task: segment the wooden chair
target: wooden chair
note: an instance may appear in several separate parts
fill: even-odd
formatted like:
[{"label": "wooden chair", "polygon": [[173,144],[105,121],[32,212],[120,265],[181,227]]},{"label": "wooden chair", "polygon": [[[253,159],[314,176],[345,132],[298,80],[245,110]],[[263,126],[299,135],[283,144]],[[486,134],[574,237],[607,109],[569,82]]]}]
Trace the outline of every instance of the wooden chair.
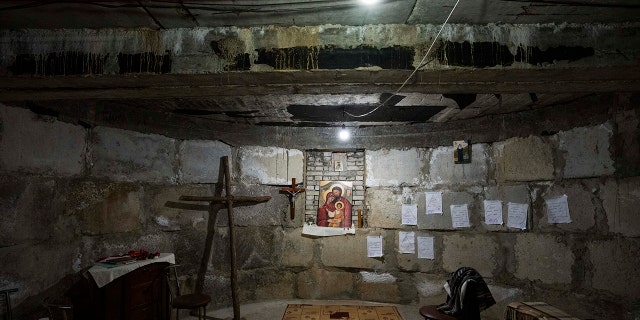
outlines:
[{"label": "wooden chair", "polygon": [[12,318],[12,313],[11,304],[10,293],[17,292],[18,290],[17,288],[14,288],[10,289],[6,289],[0,290],[0,294],[3,298],[2,305],[5,311],[1,313],[0,312],[0,316],[3,316],[3,319],[7,318],[5,319],[11,320]]},{"label": "wooden chair", "polygon": [[170,302],[171,308],[176,310],[176,320],[179,320],[179,313],[181,309],[193,310],[197,309],[198,315],[198,319],[204,320],[206,315],[206,309],[211,300],[210,295],[199,293],[185,294],[181,294],[180,287],[180,282],[178,276],[177,269],[180,265],[175,264],[166,267],[168,284],[170,293]]}]

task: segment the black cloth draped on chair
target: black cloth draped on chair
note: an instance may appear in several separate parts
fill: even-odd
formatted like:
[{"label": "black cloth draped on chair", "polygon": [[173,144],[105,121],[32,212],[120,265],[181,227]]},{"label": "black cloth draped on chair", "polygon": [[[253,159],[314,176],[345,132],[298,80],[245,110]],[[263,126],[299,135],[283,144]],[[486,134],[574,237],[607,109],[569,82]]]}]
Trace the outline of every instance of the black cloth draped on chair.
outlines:
[{"label": "black cloth draped on chair", "polygon": [[[465,307],[464,302],[473,299],[477,305],[478,311],[483,311],[496,303],[487,285],[481,275],[475,269],[468,267],[462,267],[451,273],[450,279],[446,281],[450,289],[445,303],[438,305],[437,309],[444,313],[455,317],[459,315]],[[467,293],[475,295],[472,297],[465,297]],[[472,286],[474,290],[467,290]]]}]

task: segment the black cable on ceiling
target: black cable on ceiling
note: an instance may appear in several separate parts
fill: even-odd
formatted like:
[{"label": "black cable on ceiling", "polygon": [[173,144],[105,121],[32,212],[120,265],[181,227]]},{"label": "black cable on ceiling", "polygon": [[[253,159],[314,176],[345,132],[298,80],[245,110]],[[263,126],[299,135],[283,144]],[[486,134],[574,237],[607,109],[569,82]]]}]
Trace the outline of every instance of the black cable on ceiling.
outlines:
[{"label": "black cable on ceiling", "polygon": [[[118,4],[109,4],[110,1],[93,1],[89,2],[73,1],[37,1],[25,4],[11,6],[0,8],[1,11],[17,10],[50,5],[63,4],[89,5],[112,9],[127,8],[177,9],[212,11],[220,13],[284,13],[344,9],[353,8],[363,6],[355,0],[317,0],[311,1],[267,3],[255,4],[231,4],[213,3],[216,2],[225,2],[227,1],[212,1],[208,3],[192,2],[182,2],[175,0],[157,0],[145,2],[144,6],[139,2],[130,3],[126,1],[120,1],[126,3]],[[403,1],[401,0],[383,0],[381,4]]]},{"label": "black cable on ceiling", "polygon": [[181,0],[180,1],[181,9],[184,9],[186,13],[189,17],[194,22],[197,27],[201,26],[200,25],[195,15],[185,6],[183,1]]},{"label": "black cable on ceiling", "polygon": [[528,3],[532,5],[540,4],[555,5],[571,6],[580,7],[593,7],[616,8],[640,8],[640,5],[627,4],[623,4],[617,3],[618,4],[606,3],[600,3],[593,1],[586,2],[582,1],[562,0],[502,0],[500,1],[511,2]]},{"label": "black cable on ceiling", "polygon": [[138,3],[152,20],[162,29],[166,29],[158,19],[138,0]]}]

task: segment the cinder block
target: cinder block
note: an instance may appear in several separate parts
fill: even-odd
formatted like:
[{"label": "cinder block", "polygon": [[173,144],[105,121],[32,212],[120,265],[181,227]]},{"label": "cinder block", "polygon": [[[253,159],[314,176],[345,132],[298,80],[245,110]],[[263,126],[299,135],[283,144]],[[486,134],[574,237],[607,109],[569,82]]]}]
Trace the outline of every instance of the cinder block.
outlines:
[{"label": "cinder block", "polygon": [[[279,226],[283,224],[283,219],[288,222],[297,221],[300,217],[300,210],[303,202],[304,196],[300,196],[296,198],[296,219],[292,221],[289,217],[289,201],[287,196],[281,193],[279,187],[269,187],[257,185],[240,185],[232,188],[232,194],[236,196],[242,196],[257,197],[268,196],[272,198],[269,201],[245,206],[234,206],[233,211],[236,225],[243,226]],[[223,214],[218,220],[219,225],[228,226],[227,215]]]},{"label": "cinder block", "polygon": [[407,150],[390,149],[378,150],[371,150],[366,152],[366,180],[365,185],[369,187],[406,185],[413,186],[420,185],[424,179],[424,173],[427,162],[428,155],[425,149],[412,148]]},{"label": "cinder block", "polygon": [[516,270],[514,274],[518,279],[539,280],[546,284],[569,284],[572,280],[572,269],[575,258],[573,253],[567,245],[558,241],[558,240],[553,234],[517,234],[515,248]]},{"label": "cinder block", "polygon": [[221,158],[227,155],[229,163],[230,172],[233,172],[233,162],[231,156],[231,147],[223,142],[215,141],[189,140],[179,144],[179,181],[182,183],[217,183],[221,167]]},{"label": "cinder block", "polygon": [[487,144],[472,144],[471,163],[467,164],[454,164],[454,147],[440,147],[433,150],[430,157],[429,166],[429,181],[431,186],[446,185],[486,185],[488,181],[489,165],[489,153]]},{"label": "cinder block", "polygon": [[402,208],[402,197],[400,193],[391,189],[378,189],[368,188],[366,191],[366,201],[368,209],[367,214],[368,227],[387,228],[398,228],[402,226],[401,212]]},{"label": "cinder block", "polygon": [[360,274],[360,280],[356,284],[356,291],[359,295],[361,300],[370,301],[375,301],[391,303],[395,303],[399,302],[400,295],[397,280],[394,276],[388,273],[378,273],[361,271]]},{"label": "cinder block", "polygon": [[304,155],[302,151],[293,149],[288,149],[273,147],[250,146],[238,148],[238,160],[241,180],[246,183],[261,184],[291,184],[291,179],[296,178],[298,182],[302,182],[304,162]]},{"label": "cinder block", "polygon": [[492,277],[498,265],[499,245],[493,238],[482,234],[454,234],[443,236],[443,247],[442,251],[443,263],[443,268],[451,273],[461,267],[471,267],[475,269],[484,277]]},{"label": "cinder block", "polygon": [[313,257],[314,240],[310,238],[300,236],[301,232],[301,228],[296,228],[294,229],[285,229],[282,252],[282,259],[281,263],[285,266],[290,267],[307,267],[311,264]]},{"label": "cinder block", "polygon": [[262,301],[288,299],[295,296],[294,290],[296,283],[295,275],[290,272],[284,272],[280,269],[276,270],[269,269],[271,272],[267,274],[261,274],[257,277],[253,277],[252,281],[257,278],[259,282],[255,291],[255,297],[251,300]]},{"label": "cinder block", "polygon": [[298,294],[299,298],[306,299],[347,299],[351,298],[354,290],[354,285],[353,274],[349,272],[331,271],[314,268],[310,270],[303,272],[298,275],[297,286]]},{"label": "cinder block", "polygon": [[637,191],[640,190],[640,177],[634,177],[619,180],[609,179],[600,185],[600,195],[603,201],[603,206],[606,213],[609,232],[621,234],[628,237],[640,237],[640,214],[638,214],[638,208],[640,208],[640,193]]},{"label": "cinder block", "polygon": [[590,260],[593,266],[593,274],[591,282],[594,288],[608,291],[621,296],[636,297],[640,296],[640,274],[638,271],[638,265],[640,265],[640,239],[620,238],[612,240],[595,241],[588,244]]},{"label": "cinder block", "polygon": [[[370,232],[364,229],[358,229],[355,235],[351,235],[327,237],[321,239],[321,250],[320,257],[322,264],[326,267],[339,267],[373,269],[381,269],[385,263],[379,259],[367,257],[367,236],[374,235],[381,235],[380,232]],[[394,239],[387,239],[383,233],[383,255],[393,254],[390,252],[384,252],[384,244]],[[345,252],[351,253],[345,255]]]},{"label": "cinder block", "polygon": [[[533,212],[531,202],[531,195],[527,185],[523,184],[519,184],[517,185],[504,185],[488,187],[485,191],[483,200],[498,200],[502,201],[502,213],[503,225],[487,225],[485,222],[484,202],[480,204],[481,225],[489,231],[505,231],[509,230],[513,231],[520,232],[520,229],[507,228],[508,216],[508,202],[517,203],[523,203],[529,205],[527,216],[528,215],[527,221],[532,221]],[[531,229],[534,227],[529,222],[526,228]]]},{"label": "cinder block", "polygon": [[566,223],[548,224],[548,211],[545,203],[542,207],[544,210],[542,216],[537,222],[540,231],[551,231],[559,229],[569,231],[586,231],[595,226],[595,219],[596,213],[593,203],[595,195],[593,193],[596,189],[596,181],[581,180],[579,181],[569,181],[566,186],[554,185],[542,195],[542,200],[567,195],[567,199],[571,221],[570,223]]},{"label": "cinder block", "polygon": [[448,278],[448,276],[436,274],[416,273],[414,277],[414,281],[418,294],[420,305],[440,304],[445,302],[447,294],[444,288],[444,284]]},{"label": "cinder block", "polygon": [[[176,231],[198,227],[203,231],[206,231],[208,215],[208,204],[195,202],[189,203],[187,207],[182,207],[178,205],[180,196],[186,195],[191,196],[208,196],[213,195],[215,190],[211,184],[190,184],[188,185],[176,185],[159,187],[146,187],[144,191],[145,206],[150,214],[154,225],[164,231]],[[192,206],[199,206],[201,210],[194,210]],[[167,205],[168,201],[177,205]],[[218,214],[225,214],[221,210]]]},{"label": "cinder block", "polygon": [[[398,251],[399,247],[399,232],[395,232],[395,249],[397,263],[399,270],[408,271],[431,272],[437,268],[438,258],[440,255],[437,248],[437,236],[414,231],[415,236],[415,253],[411,254],[405,253],[401,253]],[[434,241],[435,259],[418,258],[418,236],[425,236],[434,237]],[[414,230],[402,230],[405,231],[412,231]]]},{"label": "cinder block", "polygon": [[[53,227],[60,223],[67,223],[74,226],[76,222],[74,216],[63,216],[60,211],[52,207],[54,203],[54,195],[58,192],[63,194],[71,188],[64,188],[57,184],[53,178],[43,178],[37,179],[21,178],[5,175],[0,175],[0,230],[0,248],[21,247],[25,244],[41,242],[45,243],[54,237],[54,232],[60,228]],[[74,230],[59,231],[67,238],[71,238],[75,236]],[[68,205],[79,203],[78,197],[71,197]]]},{"label": "cinder block", "polygon": [[107,184],[92,187],[96,188],[91,193],[95,192],[100,195],[100,200],[94,200],[92,205],[88,206],[79,212],[79,226],[81,234],[97,235],[115,233],[121,233],[141,230],[143,225],[144,217],[142,216],[143,208],[141,199],[143,195],[141,187],[128,184]]},{"label": "cinder block", "polygon": [[609,151],[610,147],[609,141],[612,135],[612,131],[611,124],[607,123],[593,127],[589,127],[575,128],[569,131],[560,132],[556,136],[558,140],[559,149],[563,152],[564,160],[564,178],[570,178],[600,177],[601,176],[612,175],[615,171],[614,162]]},{"label": "cinder block", "polygon": [[496,179],[499,181],[529,181],[554,180],[553,154],[551,145],[540,137],[535,136],[531,136],[527,138],[513,138],[499,143],[495,143],[493,156],[496,162]]},{"label": "cinder block", "polygon": [[144,134],[136,132],[106,127],[97,127],[93,129],[91,138],[92,142],[92,166],[90,171],[92,176],[119,181],[139,181],[176,183],[176,177],[174,170],[174,160],[176,152],[175,140],[158,135]]},{"label": "cinder block", "polygon": [[468,204],[469,219],[471,228],[474,228],[474,221],[479,221],[478,212],[481,212],[476,207],[475,199],[473,194],[466,192],[450,192],[446,190],[428,190],[431,192],[442,191],[442,204],[443,214],[426,214],[426,197],[425,192],[416,192],[416,202],[418,205],[418,229],[441,230],[454,230],[451,218],[451,213],[450,206],[454,204]]},{"label": "cinder block", "polygon": [[0,150],[0,167],[2,171],[8,171],[34,173],[49,176],[75,176],[83,174],[85,164],[84,160],[87,134],[84,128],[55,120],[49,119],[45,116],[38,116],[27,109],[7,107],[0,103],[0,121],[1,127]]}]

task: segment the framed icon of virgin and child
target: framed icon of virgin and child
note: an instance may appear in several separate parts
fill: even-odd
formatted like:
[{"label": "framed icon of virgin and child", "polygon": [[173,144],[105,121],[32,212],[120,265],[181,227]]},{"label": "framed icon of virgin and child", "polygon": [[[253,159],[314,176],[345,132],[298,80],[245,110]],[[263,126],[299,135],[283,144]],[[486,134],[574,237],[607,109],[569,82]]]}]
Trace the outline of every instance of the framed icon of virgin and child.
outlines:
[{"label": "framed icon of virgin and child", "polygon": [[319,187],[320,191],[319,198],[319,203],[316,222],[317,226],[324,227],[351,228],[352,224],[352,204],[351,199],[352,195],[353,183],[345,181],[320,181]]}]

